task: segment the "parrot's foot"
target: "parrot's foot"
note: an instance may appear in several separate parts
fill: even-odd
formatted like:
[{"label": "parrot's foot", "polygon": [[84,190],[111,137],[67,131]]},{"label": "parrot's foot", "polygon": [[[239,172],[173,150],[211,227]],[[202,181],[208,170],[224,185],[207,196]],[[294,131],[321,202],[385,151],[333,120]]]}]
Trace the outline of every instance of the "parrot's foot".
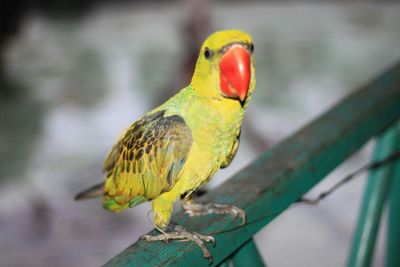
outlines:
[{"label": "parrot's foot", "polygon": [[182,203],[182,206],[186,214],[188,214],[190,217],[211,214],[230,214],[235,218],[239,217],[242,221],[241,225],[244,225],[246,222],[246,215],[245,211],[233,205],[219,204],[213,203],[203,204],[187,201]]},{"label": "parrot's foot", "polygon": [[191,241],[198,245],[202,251],[205,258],[209,260],[210,264],[214,261],[211,254],[206,247],[204,242],[215,244],[215,240],[212,236],[200,234],[201,233],[187,231],[183,226],[179,225],[174,225],[172,232],[164,232],[159,230],[162,234],[154,236],[148,235],[144,235],[139,238],[150,242],[157,241],[163,241],[167,243],[171,240],[187,241]]}]

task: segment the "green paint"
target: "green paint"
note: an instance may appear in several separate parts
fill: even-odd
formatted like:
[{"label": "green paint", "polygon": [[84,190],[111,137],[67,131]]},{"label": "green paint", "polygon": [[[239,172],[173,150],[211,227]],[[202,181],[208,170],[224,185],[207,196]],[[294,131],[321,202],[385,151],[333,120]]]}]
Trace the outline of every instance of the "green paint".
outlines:
[{"label": "green paint", "polygon": [[[353,241],[352,249],[348,264],[349,267],[366,267],[370,266],[373,255],[376,237],[378,233],[382,210],[386,201],[391,183],[393,171],[392,164],[391,164],[372,171],[368,179],[364,195],[359,219],[358,224]],[[374,154],[374,160],[381,160],[396,151],[396,144],[400,137],[398,133],[396,125],[383,133],[377,142]]]},{"label": "green paint", "polygon": [[[224,203],[232,203],[246,210],[248,222],[245,226],[232,231],[215,234],[216,244],[215,248],[208,246],[214,258],[214,267],[222,262],[256,233],[265,226],[301,196],[310,189],[342,162],[355,152],[372,137],[378,134],[400,116],[400,65],[397,65],[366,86],[351,95],[327,112],[287,139],[262,155],[253,163],[221,185],[200,198],[201,201]],[[174,242],[167,244],[160,242],[151,243],[141,240],[132,245],[108,262],[105,266],[186,266],[206,266],[208,263],[197,246],[186,242]],[[187,229],[207,234],[224,231],[240,224],[228,216],[219,216],[213,215],[190,218],[181,212],[173,216],[172,220],[183,225]],[[154,229],[151,234],[158,233]]]},{"label": "green paint", "polygon": [[[387,246],[386,267],[396,267],[400,266],[400,255],[399,251],[400,245],[400,160],[393,164],[396,164],[393,177],[389,199],[388,208],[388,218],[387,241]],[[400,129],[398,126],[397,133],[398,139],[400,139]],[[397,145],[397,149],[400,149],[400,140],[398,140]],[[400,124],[397,125],[400,126]]]},{"label": "green paint", "polygon": [[229,262],[231,261],[229,260],[227,260],[218,265],[218,267],[229,267],[230,266]]},{"label": "green paint", "polygon": [[232,260],[234,267],[264,267],[265,265],[258,251],[254,241],[250,239],[237,250],[232,257]]}]

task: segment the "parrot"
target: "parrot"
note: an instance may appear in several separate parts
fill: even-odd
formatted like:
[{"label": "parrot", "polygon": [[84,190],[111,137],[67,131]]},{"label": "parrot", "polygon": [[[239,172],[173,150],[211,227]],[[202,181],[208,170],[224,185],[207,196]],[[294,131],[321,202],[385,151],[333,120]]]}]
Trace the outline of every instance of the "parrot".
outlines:
[{"label": "parrot", "polygon": [[248,33],[235,29],[218,31],[212,34],[202,44],[192,77],[191,82],[163,104],[147,113],[128,128],[117,141],[107,155],[103,165],[104,181],[76,195],[75,200],[85,199],[96,196],[103,196],[103,208],[113,212],[119,212],[148,201],[151,202],[155,227],[161,234],[155,236],[145,235],[140,238],[149,241],[170,240],[193,241],[202,249],[205,258],[212,260],[212,257],[203,242],[214,242],[214,237],[187,231],[182,225],[176,225],[168,233],[174,203],[181,198],[183,211],[191,217],[213,213],[220,214],[230,214],[241,219],[245,224],[245,211],[235,206],[216,203],[199,204],[193,200],[193,193],[208,182],[218,170],[229,165],[238,151],[242,122],[256,83],[253,53],[254,46],[252,37]]}]

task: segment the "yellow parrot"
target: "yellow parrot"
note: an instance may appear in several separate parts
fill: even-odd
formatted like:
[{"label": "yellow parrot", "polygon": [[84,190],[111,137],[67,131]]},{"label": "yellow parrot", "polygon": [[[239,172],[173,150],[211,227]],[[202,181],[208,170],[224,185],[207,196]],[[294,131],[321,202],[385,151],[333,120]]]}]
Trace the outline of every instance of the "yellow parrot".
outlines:
[{"label": "yellow parrot", "polygon": [[245,214],[243,210],[232,205],[214,204],[201,204],[193,202],[190,196],[197,189],[209,181],[219,169],[227,167],[234,157],[238,149],[241,126],[245,111],[255,87],[255,77],[253,53],[254,47],[252,37],[243,31],[235,30],[227,30],[214,33],[207,38],[201,47],[191,83],[162,105],[149,112],[131,125],[111,149],[104,162],[105,182],[90,188],[77,195],[75,199],[82,199],[98,195],[104,195],[103,207],[115,213],[151,200],[155,226],[161,233],[156,236],[144,235],[142,239],[150,241],[176,239],[195,242],[202,250],[205,257],[212,259],[203,242],[214,242],[213,237],[187,231],[181,226],[175,225],[171,231],[167,232],[175,200],[183,196],[183,208],[188,215],[193,216],[215,213],[219,214],[228,213],[235,217],[240,216],[245,223]]}]

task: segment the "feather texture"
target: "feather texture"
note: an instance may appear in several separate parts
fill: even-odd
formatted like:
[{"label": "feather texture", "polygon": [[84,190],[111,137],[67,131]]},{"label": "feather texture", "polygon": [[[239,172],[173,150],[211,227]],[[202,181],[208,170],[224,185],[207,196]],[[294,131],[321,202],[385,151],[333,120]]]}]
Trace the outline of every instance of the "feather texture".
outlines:
[{"label": "feather texture", "polygon": [[127,130],[125,134],[110,151],[104,163],[103,169],[106,174],[106,181],[104,189],[106,196],[104,207],[117,211],[127,206],[131,207],[144,201],[151,200],[158,196],[162,193],[170,190],[179,178],[179,172],[184,164],[188,156],[192,142],[191,130],[187,127],[183,118],[177,115],[165,116],[165,111],[159,111],[148,115],[137,121]]}]

